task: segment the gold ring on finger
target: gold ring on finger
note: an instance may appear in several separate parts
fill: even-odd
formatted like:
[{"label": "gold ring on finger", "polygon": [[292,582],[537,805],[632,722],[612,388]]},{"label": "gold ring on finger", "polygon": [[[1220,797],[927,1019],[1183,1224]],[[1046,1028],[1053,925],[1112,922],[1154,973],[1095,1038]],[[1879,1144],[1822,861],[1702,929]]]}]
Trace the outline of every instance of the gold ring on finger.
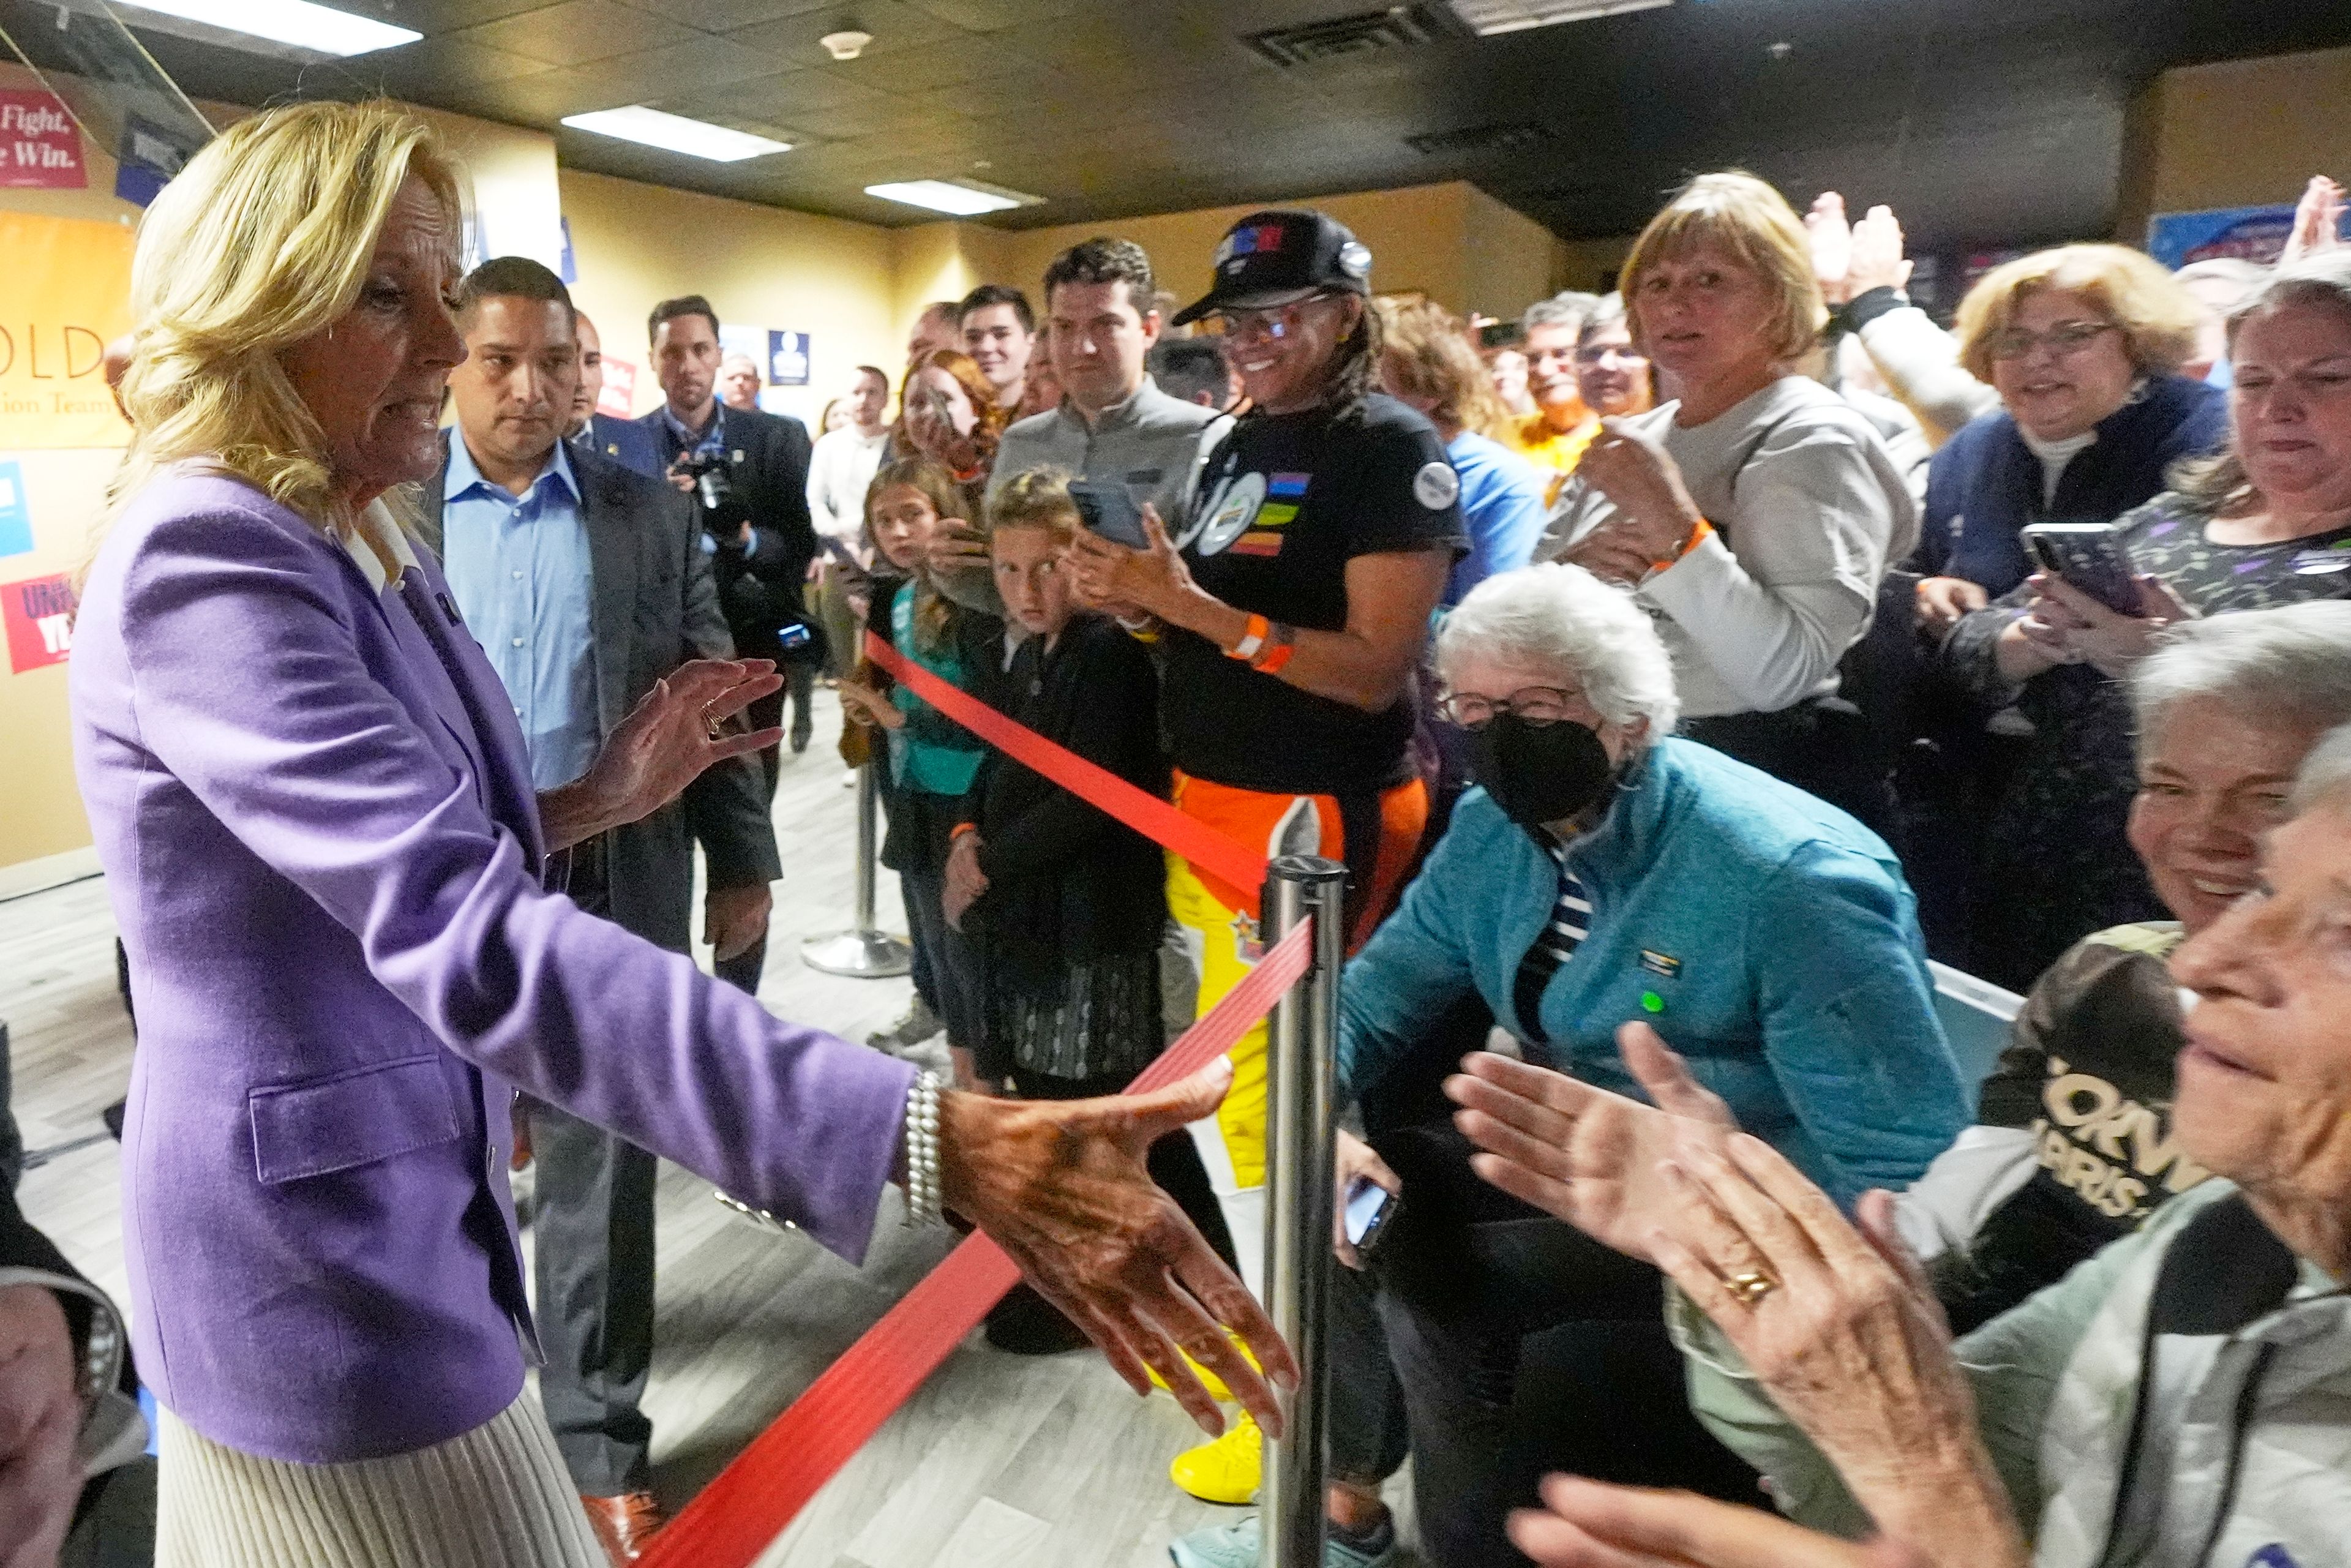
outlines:
[{"label": "gold ring on finger", "polygon": [[1726,1276],[1722,1282],[1743,1304],[1751,1309],[1779,1286],[1779,1281],[1765,1271],[1743,1270]]}]

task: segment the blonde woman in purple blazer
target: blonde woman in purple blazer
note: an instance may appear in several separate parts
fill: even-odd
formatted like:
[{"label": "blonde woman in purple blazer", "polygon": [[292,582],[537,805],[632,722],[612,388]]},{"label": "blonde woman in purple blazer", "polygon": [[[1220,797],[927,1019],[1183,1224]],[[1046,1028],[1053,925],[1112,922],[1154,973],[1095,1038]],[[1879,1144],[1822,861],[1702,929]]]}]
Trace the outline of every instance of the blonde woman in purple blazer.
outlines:
[{"label": "blonde woman in purple blazer", "polygon": [[536,797],[509,704],[431,561],[413,549],[378,497],[434,472],[443,384],[465,352],[444,301],[458,276],[460,172],[425,128],[387,106],[307,103],[238,123],[194,158],[146,214],[134,269],[135,344],[120,390],[135,430],[84,591],[71,677],[78,770],[129,956],[142,1030],[125,1134],[124,1220],[141,1366],[162,1406],[162,1562],[171,1568],[588,1568],[601,1558],[523,1376],[533,1340],[505,1173],[510,1088],[596,1122],[783,1216],[852,1260],[862,1254],[887,1182],[907,1180],[916,1210],[948,1206],[998,1239],[1139,1390],[1153,1366],[1211,1431],[1219,1418],[1176,1346],[1212,1367],[1264,1418],[1273,1397],[1217,1327],[1236,1328],[1280,1379],[1293,1367],[1267,1321],[1143,1169],[1150,1142],[1214,1107],[1220,1074],[1138,1100],[1024,1104],[941,1092],[904,1063],[771,1017],[751,999],[541,887],[547,855],[654,809],[713,760],[773,737],[718,739],[716,721],[776,684],[764,664],[697,664],[648,700],[580,781]]}]

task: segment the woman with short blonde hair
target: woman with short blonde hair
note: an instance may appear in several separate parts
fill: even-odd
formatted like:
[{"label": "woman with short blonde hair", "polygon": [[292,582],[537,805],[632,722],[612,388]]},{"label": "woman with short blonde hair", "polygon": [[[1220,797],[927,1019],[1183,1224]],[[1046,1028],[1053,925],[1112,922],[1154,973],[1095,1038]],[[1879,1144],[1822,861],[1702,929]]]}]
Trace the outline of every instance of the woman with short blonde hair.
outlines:
[{"label": "woman with short blonde hair", "polygon": [[[449,308],[463,227],[456,165],[423,126],[392,106],[317,102],[261,112],[200,151],[146,214],[132,274],[136,328],[121,389],[134,435],[82,596],[70,680],[77,770],[139,1002],[141,1036],[124,1124],[123,1208],[140,1370],[160,1405],[159,1562],[166,1568],[590,1568],[604,1559],[524,1378],[532,1336],[505,1148],[515,1087],[668,1157],[854,1259],[868,1244],[886,1182],[904,1180],[913,1216],[936,1219],[944,1204],[998,1236],[1048,1294],[1099,1333],[1138,1390],[1148,1362],[1208,1424],[1215,1407],[1161,1332],[1203,1347],[1227,1382],[1270,1417],[1271,1395],[1209,1321],[1236,1323],[1286,1371],[1286,1354],[1244,1290],[1144,1175],[1148,1145],[1214,1109],[1213,1077],[1162,1098],[1018,1111],[946,1092],[909,1066],[771,1016],[748,997],[541,886],[550,855],[659,810],[711,764],[776,743],[778,731],[730,736],[724,721],[781,684],[766,662],[684,664],[625,720],[580,781],[537,795],[513,708],[432,561],[391,520],[381,497],[438,470],[442,396],[465,350]],[[1082,1260],[1034,1228],[1045,1211],[1093,1216]],[[1053,1165],[1076,1140],[1081,1191]]]},{"label": "woman with short blonde hair", "polygon": [[2074,244],[2041,251],[2009,262],[1984,276],[1962,298],[1954,324],[1963,366],[1980,379],[1996,386],[1995,366],[2002,337],[2015,326],[2020,307],[2037,291],[2055,290],[2072,293],[2095,310],[2102,324],[2119,333],[2125,352],[2142,375],[2174,373],[2196,350],[2201,314],[2192,296],[2159,264],[2139,250],[2114,244]]},{"label": "woman with short blonde hair", "polygon": [[1827,388],[1795,372],[1792,361],[1813,345],[1825,314],[1802,224],[1776,190],[1749,173],[1731,172],[1698,176],[1671,200],[1637,239],[1622,275],[1633,338],[1677,400],[1650,413],[1608,420],[1555,506],[1540,558],[1570,560],[1625,588],[1658,618],[1686,702],[1683,731],[1876,824],[1889,815],[1886,765],[1856,711],[1838,698],[1840,660],[1869,626],[1883,570],[1916,540],[1917,512],[1905,477],[1865,415]]}]

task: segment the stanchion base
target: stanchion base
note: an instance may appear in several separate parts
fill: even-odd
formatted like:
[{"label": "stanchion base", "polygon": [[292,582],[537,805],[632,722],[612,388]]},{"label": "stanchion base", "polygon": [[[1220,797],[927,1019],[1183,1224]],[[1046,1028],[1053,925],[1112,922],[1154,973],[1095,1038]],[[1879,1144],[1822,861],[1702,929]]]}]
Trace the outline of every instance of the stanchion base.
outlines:
[{"label": "stanchion base", "polygon": [[810,938],[802,944],[801,956],[807,965],[824,973],[864,978],[895,977],[909,973],[911,954],[906,942],[875,930],[852,930]]}]

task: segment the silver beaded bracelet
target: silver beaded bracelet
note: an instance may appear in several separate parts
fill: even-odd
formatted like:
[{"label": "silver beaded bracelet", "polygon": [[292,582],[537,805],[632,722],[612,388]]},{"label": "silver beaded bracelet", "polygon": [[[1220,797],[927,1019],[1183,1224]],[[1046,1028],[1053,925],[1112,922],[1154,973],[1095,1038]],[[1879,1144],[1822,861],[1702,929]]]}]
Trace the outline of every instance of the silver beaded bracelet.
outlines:
[{"label": "silver beaded bracelet", "polygon": [[905,1196],[905,1226],[936,1225],[944,1220],[940,1167],[938,1104],[943,1082],[937,1071],[920,1071],[908,1089],[904,1118],[906,1166]]}]

